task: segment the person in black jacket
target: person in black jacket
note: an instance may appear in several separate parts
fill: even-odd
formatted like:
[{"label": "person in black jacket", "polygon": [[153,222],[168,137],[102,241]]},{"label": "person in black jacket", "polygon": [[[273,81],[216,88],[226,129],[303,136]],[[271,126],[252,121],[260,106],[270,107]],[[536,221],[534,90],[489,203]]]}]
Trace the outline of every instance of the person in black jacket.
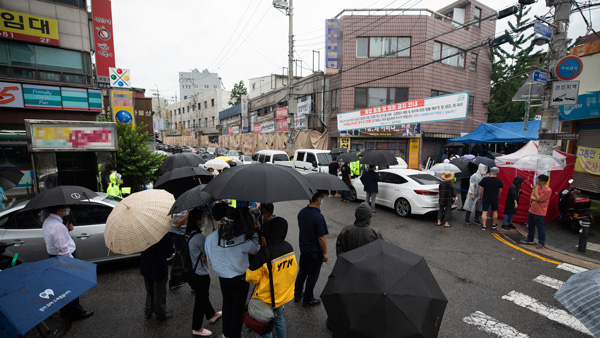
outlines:
[{"label": "person in black jacket", "polygon": [[449,221],[451,216],[451,212],[452,206],[456,199],[456,191],[453,183],[451,182],[454,177],[454,174],[450,172],[447,172],[442,175],[443,182],[439,183],[439,207],[438,214],[437,225],[440,226],[444,223],[444,227],[450,228]]},{"label": "person in black jacket", "polygon": [[371,209],[372,213],[375,213],[375,204],[378,192],[378,183],[380,179],[379,173],[375,172],[376,165],[370,165],[369,170],[364,173],[361,177],[361,181],[364,187],[364,191],[366,192],[366,198],[365,202],[369,205],[370,204]]},{"label": "person in black jacket", "polygon": [[511,229],[515,229],[515,226],[513,224],[513,217],[516,213],[518,208],[518,204],[521,193],[521,185],[524,180],[524,178],[520,176],[516,176],[512,184],[509,189],[506,200],[503,219],[502,224],[502,228],[507,230]]},{"label": "person in black jacket", "polygon": [[338,256],[344,253],[355,249],[378,239],[382,239],[382,236],[377,229],[370,227],[370,223],[372,215],[372,211],[368,205],[362,202],[355,210],[355,220],[354,224],[344,227],[337,238],[336,247],[336,255]]},{"label": "person in black jacket", "polygon": [[173,316],[173,311],[166,311],[166,299],[168,275],[168,265],[167,260],[174,252],[173,243],[168,233],[158,242],[141,253],[140,272],[144,279],[146,291],[145,316],[149,320],[152,316],[152,314],[156,314],[156,321],[162,322]]}]

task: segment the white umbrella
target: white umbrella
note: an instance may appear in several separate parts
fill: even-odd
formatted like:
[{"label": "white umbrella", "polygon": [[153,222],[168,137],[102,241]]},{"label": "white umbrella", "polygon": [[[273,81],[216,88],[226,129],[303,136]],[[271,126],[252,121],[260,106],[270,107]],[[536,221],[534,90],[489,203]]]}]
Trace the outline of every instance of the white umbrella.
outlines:
[{"label": "white umbrella", "polygon": [[158,189],[152,189],[134,193],[118,203],[108,217],[104,234],[105,244],[113,252],[127,255],[144,251],[151,246],[157,243],[167,234],[171,227],[172,223],[172,219],[168,214],[171,207],[175,201],[174,196],[164,190]]},{"label": "white umbrella", "polygon": [[537,154],[533,154],[531,155],[527,155],[519,159],[514,163],[512,167],[517,169],[528,170],[548,171],[559,170],[563,170],[566,165],[563,161],[554,157],[549,155]]},{"label": "white umbrella", "polygon": [[226,161],[219,159],[212,159],[203,164],[206,169],[207,168],[212,168],[216,170],[221,170],[225,168],[229,168],[230,166]]},{"label": "white umbrella", "polygon": [[460,168],[453,164],[449,163],[438,163],[429,169],[435,173],[444,173],[448,172],[455,173],[461,173],[462,171]]}]

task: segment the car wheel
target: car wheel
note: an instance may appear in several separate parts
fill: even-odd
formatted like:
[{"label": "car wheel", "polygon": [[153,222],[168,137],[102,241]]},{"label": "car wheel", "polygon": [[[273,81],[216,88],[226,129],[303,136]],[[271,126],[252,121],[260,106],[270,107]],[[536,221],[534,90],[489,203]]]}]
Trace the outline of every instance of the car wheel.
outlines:
[{"label": "car wheel", "polygon": [[348,198],[350,202],[355,202],[357,199],[357,194],[355,189],[353,188],[351,188]]},{"label": "car wheel", "polygon": [[398,215],[402,217],[407,217],[410,215],[411,211],[410,203],[405,199],[404,198],[400,198],[395,202],[394,207],[395,210]]}]

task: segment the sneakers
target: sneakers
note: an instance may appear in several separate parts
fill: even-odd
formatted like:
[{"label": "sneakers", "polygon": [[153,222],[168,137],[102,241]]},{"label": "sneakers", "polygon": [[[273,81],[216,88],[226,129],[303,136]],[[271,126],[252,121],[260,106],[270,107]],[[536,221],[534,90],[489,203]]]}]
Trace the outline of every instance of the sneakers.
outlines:
[{"label": "sneakers", "polygon": [[487,229],[485,226],[481,226],[481,230],[484,231],[488,230]]},{"label": "sneakers", "polygon": [[516,229],[516,227],[512,224],[508,224],[507,226],[511,229]]},{"label": "sneakers", "polygon": [[529,239],[521,239],[520,242],[522,244],[527,244],[532,245],[536,243],[533,241],[527,240]]},{"label": "sneakers", "polygon": [[321,300],[314,298],[313,299],[306,301],[306,299],[303,303],[303,307],[308,307],[317,306],[321,304]]},{"label": "sneakers", "polygon": [[494,230],[496,230],[498,226],[496,225],[492,225],[491,229],[492,228]]},{"label": "sneakers", "polygon": [[465,220],[464,224],[465,223],[467,225],[471,225],[471,224],[470,220]]},{"label": "sneakers", "polygon": [[537,243],[539,244],[535,247],[538,249],[543,249],[544,247],[544,245],[542,244]]},{"label": "sneakers", "polygon": [[507,230],[511,230],[511,227],[507,225],[502,225],[501,228]]},{"label": "sneakers", "polygon": [[474,221],[473,223],[477,226],[482,226],[482,223],[479,221]]}]

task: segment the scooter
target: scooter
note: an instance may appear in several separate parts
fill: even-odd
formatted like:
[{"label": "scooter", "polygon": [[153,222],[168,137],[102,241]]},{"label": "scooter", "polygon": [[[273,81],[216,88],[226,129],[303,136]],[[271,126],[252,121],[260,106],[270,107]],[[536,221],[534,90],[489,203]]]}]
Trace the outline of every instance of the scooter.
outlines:
[{"label": "scooter", "polygon": [[580,222],[587,219],[591,219],[592,216],[590,211],[591,203],[590,198],[582,194],[581,191],[572,187],[573,179],[568,180],[568,187],[561,191],[558,204],[558,208],[560,215],[562,224],[570,229],[579,233],[581,226]]}]

